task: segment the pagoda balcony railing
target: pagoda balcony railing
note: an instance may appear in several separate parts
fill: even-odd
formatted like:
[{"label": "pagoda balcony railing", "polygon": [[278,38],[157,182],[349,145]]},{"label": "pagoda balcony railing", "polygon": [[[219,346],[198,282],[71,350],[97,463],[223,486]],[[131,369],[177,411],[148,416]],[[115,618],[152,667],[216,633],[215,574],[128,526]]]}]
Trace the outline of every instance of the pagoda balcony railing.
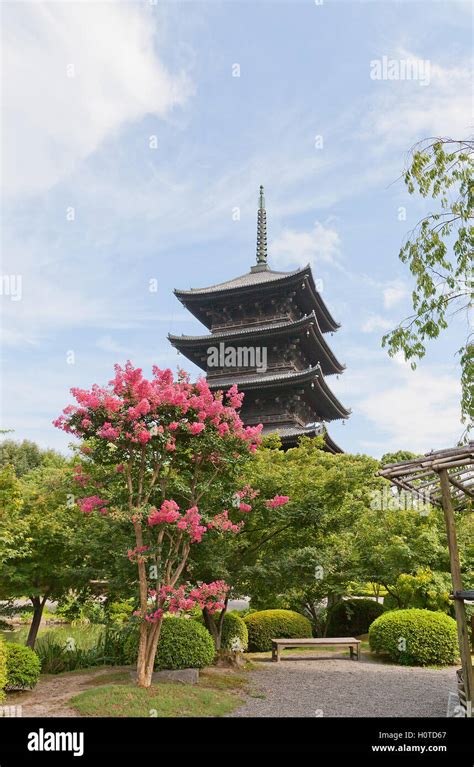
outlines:
[{"label": "pagoda balcony railing", "polygon": [[263,325],[277,324],[283,322],[293,321],[301,317],[288,312],[283,314],[267,315],[259,317],[255,317],[251,319],[247,318],[239,319],[241,320],[234,319],[225,322],[213,323],[211,329],[211,334],[221,333],[227,331],[242,329],[251,329],[251,328]]},{"label": "pagoda balcony railing", "polygon": [[256,425],[260,423],[265,426],[270,425],[283,425],[283,424],[300,428],[305,428],[306,424],[306,420],[295,417],[294,413],[286,412],[282,414],[274,414],[246,415],[244,411],[243,418],[246,425]]},{"label": "pagoda balcony railing", "polygon": [[282,373],[289,372],[298,372],[304,369],[303,366],[292,363],[283,362],[273,363],[269,362],[267,365],[265,371],[260,371],[257,367],[246,368],[235,366],[236,367],[212,368],[208,368],[206,372],[208,380],[212,380],[223,377],[229,377],[229,375],[237,375],[242,378],[249,377],[253,377],[256,375],[263,375],[277,371]]}]

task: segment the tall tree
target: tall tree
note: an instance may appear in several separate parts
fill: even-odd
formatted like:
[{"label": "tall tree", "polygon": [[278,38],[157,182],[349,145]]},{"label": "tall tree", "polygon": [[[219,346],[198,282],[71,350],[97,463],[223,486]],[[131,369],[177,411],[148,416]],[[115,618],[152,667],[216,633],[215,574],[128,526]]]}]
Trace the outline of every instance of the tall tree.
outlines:
[{"label": "tall tree", "polygon": [[[472,271],[472,258],[474,242],[473,211],[474,189],[473,178],[474,156],[474,139],[454,140],[450,138],[436,138],[423,140],[412,149],[410,162],[403,178],[410,194],[417,192],[423,197],[430,197],[439,203],[438,209],[424,216],[408,236],[399,253],[401,261],[407,264],[416,281],[412,296],[413,314],[403,320],[399,326],[384,336],[382,342],[392,357],[400,350],[415,369],[417,361],[425,355],[427,341],[438,338],[441,331],[447,328],[453,313],[472,309],[473,286]],[[471,427],[474,414],[474,348],[470,326],[468,321],[466,336],[458,350],[460,360],[462,393],[461,406],[463,419],[467,424],[467,431]]]}]

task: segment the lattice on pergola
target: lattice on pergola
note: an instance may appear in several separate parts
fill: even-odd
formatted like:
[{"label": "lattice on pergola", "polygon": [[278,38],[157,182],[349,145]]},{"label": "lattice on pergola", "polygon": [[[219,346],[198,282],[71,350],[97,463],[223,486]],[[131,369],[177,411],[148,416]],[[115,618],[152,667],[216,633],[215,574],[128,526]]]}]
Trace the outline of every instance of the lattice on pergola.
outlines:
[{"label": "lattice on pergola", "polygon": [[379,474],[388,479],[401,489],[423,498],[430,497],[431,503],[442,507],[442,492],[440,484],[440,472],[446,470],[451,488],[451,496],[453,505],[456,511],[472,509],[472,499],[474,499],[474,441],[460,447],[430,452],[424,456],[392,464],[386,464]]},{"label": "lattice on pergola", "polygon": [[379,474],[389,480],[401,490],[434,505],[440,506],[444,513],[449,551],[454,603],[462,668],[462,694],[465,700],[467,716],[473,716],[474,678],[464,600],[470,598],[471,593],[463,590],[456,533],[455,512],[468,513],[473,511],[474,485],[474,441],[463,446],[431,452],[423,456],[384,466]]}]

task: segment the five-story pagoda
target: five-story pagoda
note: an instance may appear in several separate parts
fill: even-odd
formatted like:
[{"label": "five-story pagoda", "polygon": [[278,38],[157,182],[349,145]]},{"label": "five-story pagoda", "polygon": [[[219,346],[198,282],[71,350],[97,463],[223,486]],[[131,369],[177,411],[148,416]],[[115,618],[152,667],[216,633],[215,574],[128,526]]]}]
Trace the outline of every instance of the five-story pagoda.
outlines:
[{"label": "five-story pagoda", "polygon": [[210,333],[201,336],[169,335],[171,344],[190,360],[205,371],[211,390],[227,389],[234,384],[245,394],[241,414],[246,426],[263,423],[263,434],[278,433],[284,448],[296,446],[300,436],[324,435],[326,448],[331,452],[342,452],[326,432],[325,423],[333,420],[349,418],[350,413],[333,394],[326,381],[327,376],[341,373],[344,369],[333,353],[325,339],[325,334],[336,331],[339,326],[334,320],[316,288],[310,266],[290,272],[278,272],[269,268],[267,261],[266,214],[263,187],[260,187],[257,233],[257,262],[248,273],[226,282],[205,288],[173,291],[184,306],[209,329]]}]

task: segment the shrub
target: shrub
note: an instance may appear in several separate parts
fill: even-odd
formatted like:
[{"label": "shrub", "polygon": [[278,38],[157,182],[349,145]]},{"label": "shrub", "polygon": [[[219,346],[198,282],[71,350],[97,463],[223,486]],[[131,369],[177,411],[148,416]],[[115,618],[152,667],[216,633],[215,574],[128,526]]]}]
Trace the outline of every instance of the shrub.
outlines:
[{"label": "shrub", "polygon": [[29,647],[14,643],[8,643],[5,645],[7,653],[7,680],[5,689],[10,690],[15,690],[32,689],[37,684],[40,674],[41,668],[41,664],[37,654]]},{"label": "shrub", "polygon": [[107,618],[110,623],[118,625],[122,625],[126,623],[130,620],[134,607],[135,601],[132,597],[131,599],[125,599],[113,601],[107,606],[106,611]]},{"label": "shrub", "polygon": [[288,610],[277,610],[265,610],[248,614],[244,620],[248,630],[248,646],[250,651],[257,652],[271,650],[271,638],[303,638],[312,636],[312,629],[310,621],[301,614]]},{"label": "shrub", "polygon": [[4,689],[7,682],[7,654],[6,645],[2,637],[0,635],[0,703],[5,697]]},{"label": "shrub", "polygon": [[[171,617],[163,619],[160,637],[154,665],[155,670],[175,670],[189,668],[202,668],[213,663],[215,652],[214,643],[208,631],[194,619]],[[136,628],[128,634],[125,640],[124,655],[128,663],[136,663],[138,652],[138,623]]]},{"label": "shrub", "polygon": [[328,615],[326,631],[326,635],[335,637],[340,636],[357,636],[367,633],[372,622],[384,612],[384,606],[376,601],[369,599],[347,599],[337,604],[328,611]]},{"label": "shrub", "polygon": [[372,651],[386,654],[392,660],[401,665],[426,665],[431,664],[446,665],[455,663],[458,657],[457,629],[455,620],[444,613],[418,609],[387,611],[373,622],[369,630],[369,642]]},{"label": "shrub", "polygon": [[[226,612],[224,618],[221,640],[221,648],[225,650],[236,650],[240,648],[241,652],[247,650],[248,646],[248,629],[242,617],[236,612]],[[202,614],[194,619],[204,626],[204,620]],[[218,616],[214,616],[214,620],[218,621]]]}]

